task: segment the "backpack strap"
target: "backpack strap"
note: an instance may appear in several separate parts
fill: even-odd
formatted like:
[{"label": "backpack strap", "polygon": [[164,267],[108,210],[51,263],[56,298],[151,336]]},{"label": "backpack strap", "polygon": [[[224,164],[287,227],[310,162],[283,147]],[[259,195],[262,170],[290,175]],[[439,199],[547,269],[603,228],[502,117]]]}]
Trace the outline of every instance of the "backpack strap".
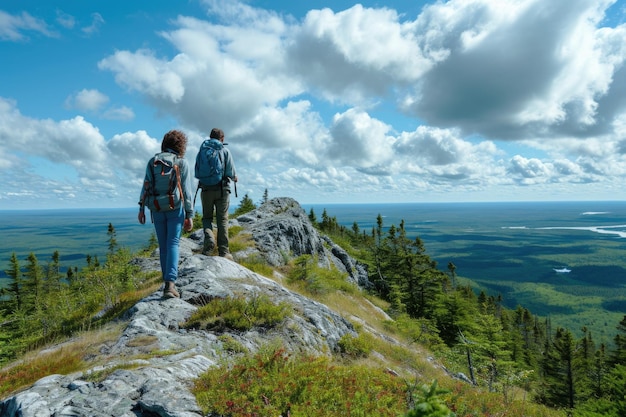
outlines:
[{"label": "backpack strap", "polygon": [[[178,188],[181,200],[181,205],[184,211],[184,205],[185,197],[183,193],[181,181],[179,165],[175,161],[174,166],[174,167],[176,174],[177,188]],[[174,206],[173,193],[170,193],[170,206],[173,210]]]},{"label": "backpack strap", "polygon": [[[140,209],[140,210],[144,210],[145,208],[145,202],[148,197],[151,188],[150,187],[151,181],[153,185],[154,183],[154,168],[153,164],[149,164],[152,166],[151,171],[152,177],[152,181],[145,179],[143,185],[144,191],[143,191],[141,200],[139,201]],[[154,223],[153,214],[151,210],[149,210],[150,212],[151,223]]]},{"label": "backpack strap", "polygon": [[[143,188],[144,190],[142,194],[143,194],[141,199],[139,202],[140,208],[145,208],[145,202],[149,195],[151,189],[154,189],[154,163],[149,163],[151,169],[150,173],[152,174],[151,176],[151,180],[145,179],[144,181]],[[152,188],[151,186],[152,183]]]},{"label": "backpack strap", "polygon": [[[156,156],[155,157],[151,165],[151,172],[152,176],[151,181],[151,189],[154,195],[155,194],[156,185],[156,178],[155,180],[156,174],[155,169],[157,161]],[[155,198],[154,200],[154,204],[158,212],[159,210],[160,212],[160,207],[158,202]]]},{"label": "backpack strap", "polygon": [[[178,182],[177,177],[174,177],[170,175],[167,194],[168,196],[168,205],[170,210],[174,210],[174,198],[173,194],[174,190],[174,181]],[[178,174],[178,172],[176,169],[176,165],[174,161],[171,169],[174,169],[175,173]],[[182,199],[182,193],[181,195],[181,201]]]},{"label": "backpack strap", "polygon": [[225,162],[223,159],[223,145],[222,148],[218,150],[218,157],[222,166],[222,178],[220,182],[221,196],[222,198],[224,194],[224,180],[226,177],[226,171]]}]

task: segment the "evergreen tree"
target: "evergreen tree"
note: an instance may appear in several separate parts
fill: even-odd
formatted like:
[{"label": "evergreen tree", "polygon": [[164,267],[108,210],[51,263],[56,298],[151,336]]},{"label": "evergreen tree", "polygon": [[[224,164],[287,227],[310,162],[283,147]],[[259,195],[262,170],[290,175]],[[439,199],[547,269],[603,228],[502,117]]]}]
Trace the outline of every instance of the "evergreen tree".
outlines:
[{"label": "evergreen tree", "polygon": [[626,366],[626,314],[619,323],[617,327],[618,333],[614,338],[614,345],[615,347],[610,359],[612,365],[621,365]]},{"label": "evergreen tree", "polygon": [[5,271],[10,281],[7,287],[1,290],[1,294],[7,298],[0,302],[0,306],[3,312],[8,315],[12,314],[22,309],[24,295],[22,279],[22,273],[20,268],[19,261],[14,251],[10,259],[10,268]]},{"label": "evergreen tree", "polygon": [[[149,250],[153,250],[157,248],[158,246],[158,241],[155,233],[152,233],[150,236],[147,248]],[[202,223],[197,223],[200,224]]]},{"label": "evergreen tree", "polygon": [[448,264],[448,270],[452,286],[454,289],[456,286],[456,266],[454,263],[450,262]]},{"label": "evergreen tree", "polygon": [[563,328],[558,328],[553,341],[542,362],[543,377],[537,397],[539,402],[552,407],[561,407],[573,409],[575,404],[574,375],[574,356],[575,344],[571,332]]},{"label": "evergreen tree", "polygon": [[25,271],[23,284],[25,297],[24,298],[26,302],[24,304],[26,313],[32,313],[40,309],[42,300],[44,283],[43,278],[43,272],[41,267],[35,254],[31,252],[27,259],[26,271]]},{"label": "evergreen tree", "polygon": [[601,398],[605,395],[606,391],[607,376],[610,369],[605,345],[601,344],[594,354],[593,364],[588,373],[590,382],[591,397],[596,398]]},{"label": "evergreen tree", "polygon": [[477,326],[473,337],[477,345],[476,351],[478,355],[476,360],[479,364],[478,368],[482,378],[486,381],[489,391],[495,391],[502,377],[511,373],[514,366],[510,353],[507,349],[507,343],[502,324],[498,318],[490,314],[479,314],[476,316]]},{"label": "evergreen tree", "polygon": [[265,188],[262,198],[262,199],[260,203],[261,205],[267,203],[268,201],[268,190],[269,189]]},{"label": "evergreen tree", "polygon": [[608,379],[608,397],[615,410],[615,416],[620,416],[618,417],[626,416],[626,365],[619,364],[611,369]]},{"label": "evergreen tree", "polygon": [[445,343],[449,346],[453,346],[458,343],[461,332],[472,334],[475,333],[474,328],[475,318],[477,314],[478,310],[474,303],[471,303],[464,297],[462,292],[457,290],[448,294],[441,294],[435,311],[437,326],[440,331],[440,336]]},{"label": "evergreen tree", "polygon": [[109,236],[108,241],[108,249],[109,255],[112,255],[116,250],[118,245],[117,240],[116,231],[112,223],[108,223],[108,228],[107,235]]},{"label": "evergreen tree", "polygon": [[257,207],[252,200],[248,195],[249,194],[245,194],[240,203],[239,207],[235,210],[234,215],[236,217],[240,215],[244,214],[256,209]]},{"label": "evergreen tree", "polygon": [[317,227],[318,225],[317,223],[317,219],[314,211],[312,207],[309,212],[308,217],[313,226]]},{"label": "evergreen tree", "polygon": [[513,327],[518,334],[517,336],[513,336],[514,341],[516,338],[521,344],[521,349],[515,346],[512,350],[513,354],[513,360],[525,368],[529,368],[535,369],[538,365],[537,351],[538,353],[546,342],[542,338],[538,337],[538,331],[536,319],[528,309],[519,306],[515,311]]},{"label": "evergreen tree", "polygon": [[583,336],[576,345],[575,352],[573,360],[576,371],[574,375],[575,379],[574,381],[576,390],[576,401],[588,399],[592,394],[595,388],[592,382],[592,373],[594,372],[596,348],[591,333],[586,326],[582,328]]},{"label": "evergreen tree", "polygon": [[17,311],[13,316],[16,320],[16,333],[23,342],[27,344],[34,342],[42,336],[42,332],[46,318],[44,312],[45,308],[44,301],[44,274],[42,269],[35,254],[31,252],[28,256],[22,283],[22,308]]},{"label": "evergreen tree", "polygon": [[50,261],[46,267],[45,274],[44,291],[47,293],[53,293],[59,291],[61,287],[60,259],[60,255],[58,251],[55,251],[52,256]]},{"label": "evergreen tree", "polygon": [[507,349],[511,355],[511,360],[519,366],[517,367],[524,368],[530,367],[526,358],[530,356],[526,351],[527,347],[525,344],[522,332],[519,330],[519,326],[517,320],[518,316],[517,311],[508,313],[503,313],[501,317],[501,321],[503,328],[506,332],[507,338]]},{"label": "evergreen tree", "polygon": [[388,287],[387,293],[383,298],[387,297],[386,299],[392,303],[392,311],[395,313],[407,312],[405,303],[407,287],[404,278],[406,265],[402,263],[402,258],[399,252],[395,225],[390,226],[387,237],[381,241],[381,245],[377,251],[378,268]]},{"label": "evergreen tree", "polygon": [[77,267],[72,268],[71,266],[67,271],[66,276],[69,286],[72,287],[76,284],[76,281],[78,277],[78,272]]},{"label": "evergreen tree", "polygon": [[330,218],[328,214],[326,209],[324,207],[322,215],[322,219],[319,226],[320,226],[320,229],[324,231],[328,231],[330,228]]},{"label": "evergreen tree", "polygon": [[352,227],[352,231],[354,235],[354,236],[358,238],[360,234],[360,231],[358,223],[355,221],[354,220]]},{"label": "evergreen tree", "polygon": [[383,271],[384,267],[383,264],[386,254],[386,250],[383,243],[383,222],[382,215],[378,213],[377,220],[377,226],[372,229],[372,235],[373,243],[370,247],[371,254],[370,277],[371,278],[375,289],[378,295],[385,300],[389,299],[391,288],[391,284],[385,276]]}]

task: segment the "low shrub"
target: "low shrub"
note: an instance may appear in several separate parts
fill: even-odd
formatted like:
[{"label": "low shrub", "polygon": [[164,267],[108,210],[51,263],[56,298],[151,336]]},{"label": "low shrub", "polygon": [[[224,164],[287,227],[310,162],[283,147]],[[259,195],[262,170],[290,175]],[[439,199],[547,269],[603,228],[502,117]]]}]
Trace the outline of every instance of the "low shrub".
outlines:
[{"label": "low shrub", "polygon": [[346,366],[332,364],[327,357],[290,357],[282,347],[255,355],[242,358],[230,368],[213,368],[201,376],[195,384],[194,393],[204,413],[208,415],[231,416],[307,416],[311,417],[356,416],[396,417],[408,411],[406,385],[403,380],[381,370],[356,365]]},{"label": "low shrub", "polygon": [[180,326],[184,328],[203,329],[217,331],[234,330],[245,331],[255,327],[271,328],[283,321],[290,314],[290,306],[286,303],[273,304],[267,295],[258,295],[247,299],[243,297],[216,298],[210,301],[205,305],[196,310],[186,322]]},{"label": "low shrub", "polygon": [[359,333],[356,337],[350,334],[346,334],[339,339],[338,345],[342,353],[351,357],[356,358],[363,357],[367,357],[372,350],[372,342],[371,337],[363,333]]}]

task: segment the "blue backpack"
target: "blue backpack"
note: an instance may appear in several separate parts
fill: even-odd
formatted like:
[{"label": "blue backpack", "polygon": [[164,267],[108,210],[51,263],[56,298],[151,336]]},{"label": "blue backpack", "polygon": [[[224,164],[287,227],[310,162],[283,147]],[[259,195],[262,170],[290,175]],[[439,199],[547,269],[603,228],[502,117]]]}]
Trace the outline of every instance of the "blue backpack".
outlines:
[{"label": "blue backpack", "polygon": [[208,139],[203,142],[197,155],[195,167],[195,176],[199,181],[199,185],[208,185],[208,186],[220,184],[224,178],[223,144],[219,140],[213,139]]},{"label": "blue backpack", "polygon": [[144,183],[143,205],[147,207],[152,211],[162,212],[176,210],[180,208],[183,197],[179,165],[179,158],[175,154],[168,152],[163,152],[155,155],[150,164],[151,168],[150,174]]}]

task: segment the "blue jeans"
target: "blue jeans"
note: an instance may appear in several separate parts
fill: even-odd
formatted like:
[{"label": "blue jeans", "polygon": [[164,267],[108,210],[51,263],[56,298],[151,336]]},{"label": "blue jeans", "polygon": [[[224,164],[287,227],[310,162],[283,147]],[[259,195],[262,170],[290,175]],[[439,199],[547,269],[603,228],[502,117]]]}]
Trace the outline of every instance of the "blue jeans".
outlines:
[{"label": "blue jeans", "polygon": [[181,205],[181,209],[167,212],[153,212],[153,218],[156,235],[159,244],[160,262],[163,279],[165,281],[176,281],[178,274],[179,248],[180,238],[184,221],[184,211]]}]

